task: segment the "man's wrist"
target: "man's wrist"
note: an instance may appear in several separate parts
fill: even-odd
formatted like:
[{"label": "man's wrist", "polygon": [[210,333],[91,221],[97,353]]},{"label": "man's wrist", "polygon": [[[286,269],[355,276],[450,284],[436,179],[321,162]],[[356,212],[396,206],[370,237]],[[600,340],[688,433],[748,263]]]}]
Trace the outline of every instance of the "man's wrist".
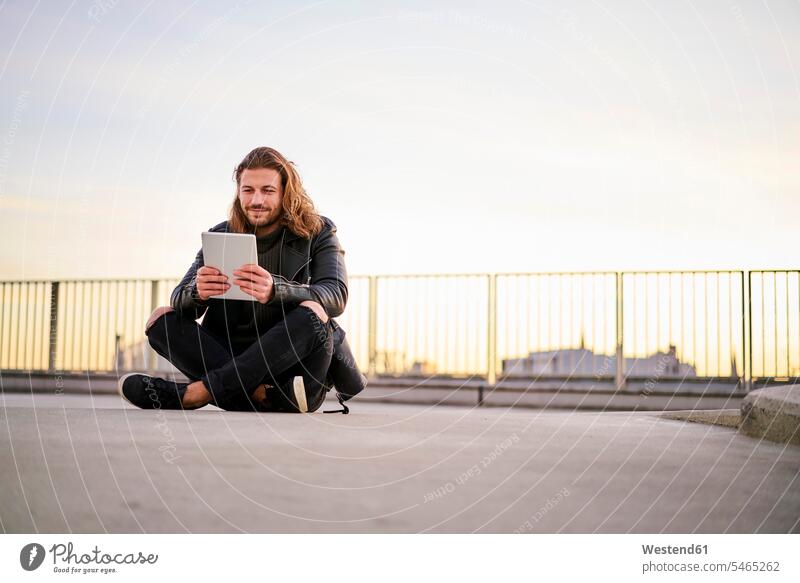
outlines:
[{"label": "man's wrist", "polygon": [[277,278],[273,277],[272,281],[272,285],[270,287],[270,292],[265,302],[268,304],[276,300],[278,296],[278,286],[280,282]]},{"label": "man's wrist", "polygon": [[200,295],[197,286],[196,281],[192,283],[190,289],[190,296],[195,303],[204,304],[207,302]]}]

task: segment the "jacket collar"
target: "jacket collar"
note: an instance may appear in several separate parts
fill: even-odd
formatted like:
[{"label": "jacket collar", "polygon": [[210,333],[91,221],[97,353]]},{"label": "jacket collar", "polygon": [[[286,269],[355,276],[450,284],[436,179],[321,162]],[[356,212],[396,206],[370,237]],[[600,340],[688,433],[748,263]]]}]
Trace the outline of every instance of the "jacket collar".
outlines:
[{"label": "jacket collar", "polygon": [[304,240],[303,238],[293,232],[287,227],[285,227],[284,234],[284,242],[288,243],[288,242],[296,240]]},{"label": "jacket collar", "polygon": [[[282,237],[283,242],[286,243],[299,240],[301,241],[305,241],[307,240],[293,232],[287,227],[284,227],[284,234]],[[216,231],[229,232],[229,226],[227,220],[216,225],[209,230],[212,231]],[[322,229],[325,230],[326,226]]]}]

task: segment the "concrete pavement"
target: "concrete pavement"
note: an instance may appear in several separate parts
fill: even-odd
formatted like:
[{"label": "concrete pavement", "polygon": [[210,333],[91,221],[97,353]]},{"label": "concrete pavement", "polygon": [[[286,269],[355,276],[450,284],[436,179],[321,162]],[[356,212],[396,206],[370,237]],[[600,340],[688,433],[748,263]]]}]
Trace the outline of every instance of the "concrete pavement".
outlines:
[{"label": "concrete pavement", "polygon": [[653,412],[583,412],[406,405],[354,402],[351,415],[229,413],[210,408],[194,412],[137,410],[113,396],[0,394],[0,466],[3,470],[0,515],[4,532],[499,532],[800,533],[800,447],[747,437],[728,427],[666,419]]}]

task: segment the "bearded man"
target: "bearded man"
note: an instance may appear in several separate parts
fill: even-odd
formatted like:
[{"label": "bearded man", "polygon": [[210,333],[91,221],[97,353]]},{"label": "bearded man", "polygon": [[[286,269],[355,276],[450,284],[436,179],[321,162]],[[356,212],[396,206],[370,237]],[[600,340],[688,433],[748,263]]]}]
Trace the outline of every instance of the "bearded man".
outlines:
[{"label": "bearded man", "polygon": [[[204,265],[202,248],[171,296],[170,306],[159,307],[150,317],[144,329],[150,345],[188,378],[188,384],[138,373],[124,375],[119,382],[119,393],[132,404],[145,409],[197,409],[212,403],[226,410],[253,411],[314,412],[322,405],[328,390],[334,387],[345,414],[348,410],[344,402],[365,388],[367,379],[359,370],[342,329],[334,319],[343,313],[349,293],[344,256],[333,221],[317,213],[294,165],[274,148],[258,147],[246,155],[233,172],[237,191],[227,220],[211,228],[212,232],[251,233],[256,236],[258,264],[247,264],[234,271],[232,281],[214,267]],[[253,302],[217,298],[233,286],[253,297]]]}]

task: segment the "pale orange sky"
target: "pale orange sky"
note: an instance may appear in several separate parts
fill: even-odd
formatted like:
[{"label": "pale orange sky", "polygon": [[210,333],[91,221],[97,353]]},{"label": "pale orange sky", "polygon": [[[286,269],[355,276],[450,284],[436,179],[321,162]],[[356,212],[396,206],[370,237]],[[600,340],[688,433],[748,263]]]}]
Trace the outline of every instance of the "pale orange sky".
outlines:
[{"label": "pale orange sky", "polygon": [[182,274],[199,248],[201,231],[224,219],[232,193],[231,170],[246,152],[258,145],[275,146],[296,162],[320,211],[337,223],[351,274],[591,270],[797,267],[797,218],[799,214],[800,94],[800,6],[789,1],[737,7],[724,2],[649,7],[635,1],[586,4],[503,2],[487,11],[481,3],[353,3],[196,6],[180,2],[147,10],[119,3],[98,14],[83,5],[49,10],[12,2],[0,8],[0,205],[4,227],[0,236],[0,267],[3,279],[173,276]]}]

